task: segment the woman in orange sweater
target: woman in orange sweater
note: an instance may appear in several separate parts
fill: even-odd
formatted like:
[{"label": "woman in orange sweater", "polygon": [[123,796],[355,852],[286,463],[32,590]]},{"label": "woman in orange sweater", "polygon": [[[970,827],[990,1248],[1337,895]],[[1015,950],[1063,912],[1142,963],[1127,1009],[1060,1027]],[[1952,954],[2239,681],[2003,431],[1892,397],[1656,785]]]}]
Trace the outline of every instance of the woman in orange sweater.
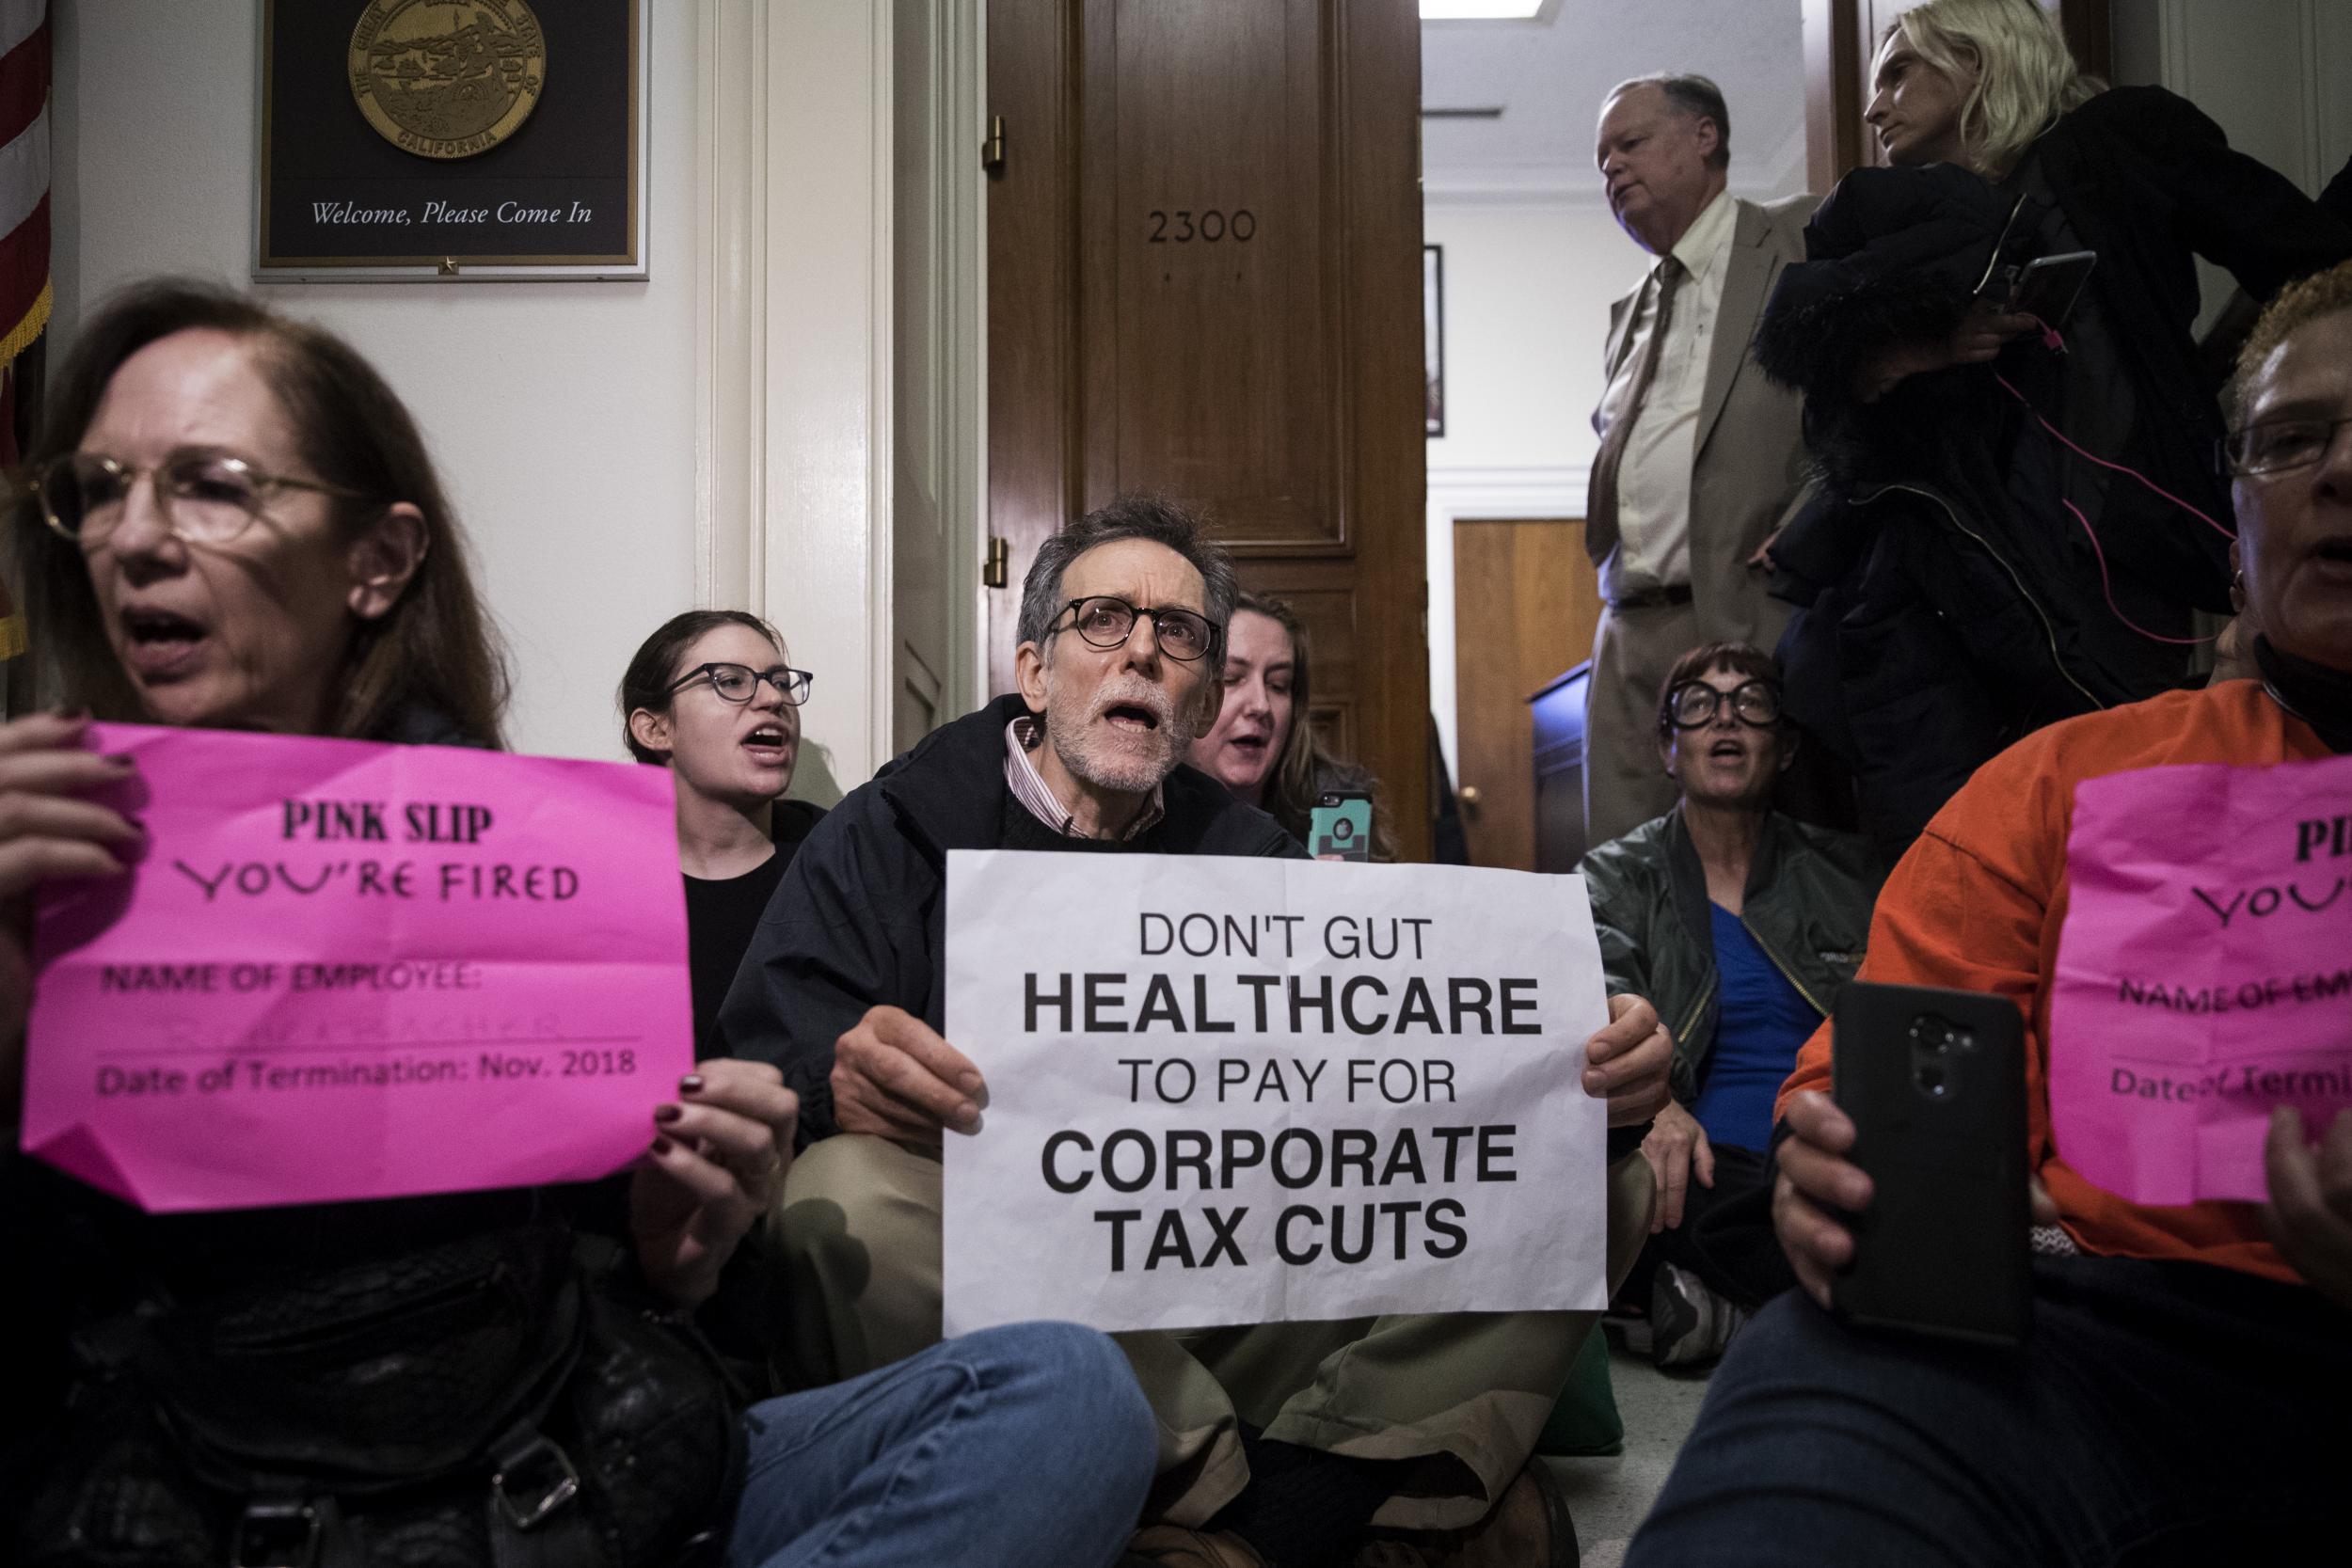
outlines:
[{"label": "woman in orange sweater", "polygon": [[2090,1184],[2053,1145],[2047,1087],[2055,960],[2068,901],[2067,851],[2076,784],[2103,775],[2179,764],[2253,766],[2352,753],[2352,263],[2282,293],[2248,344],[2228,461],[2241,535],[2232,553],[2244,577],[2261,675],[2082,717],[2042,730],[1986,765],[1936,817],[1884,886],[1861,979],[1975,990],[2012,997],[2026,1016],[2029,1161],[2050,1255],[2035,1259],[2036,1335],[2020,1353],[1965,1350],[1849,1330],[1825,1312],[1831,1277],[1854,1256],[1848,1217],[1870,1206],[1870,1180],[1846,1157],[1856,1130],[1829,1099],[1830,1027],[1810,1039],[1781,1096],[1774,1224],[1803,1287],[1767,1307],[1736,1345],[1628,1563],[2112,1563],[2300,1560],[2294,1548],[2352,1530],[2352,1489],[2344,1486],[2352,1393],[2352,1111],[2320,1130],[2278,1112],[2266,1146],[2269,1203],[2141,1207]]}]

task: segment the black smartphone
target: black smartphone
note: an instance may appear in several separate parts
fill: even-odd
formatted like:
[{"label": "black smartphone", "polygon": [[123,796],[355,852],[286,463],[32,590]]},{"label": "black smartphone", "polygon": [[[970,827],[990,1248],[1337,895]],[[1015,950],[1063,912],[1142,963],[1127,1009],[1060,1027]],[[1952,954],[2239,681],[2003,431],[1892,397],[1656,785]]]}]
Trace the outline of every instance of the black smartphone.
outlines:
[{"label": "black smartphone", "polygon": [[1833,1097],[1858,1128],[1851,1158],[1874,1181],[1874,1201],[1852,1220],[1854,1260],[1832,1284],[1833,1308],[1854,1325],[1899,1328],[1977,1343],[2015,1346],[2025,1339],[2031,1323],[2027,1141],[2022,1014],[2007,998],[1966,991],[1855,982],[1844,987],[1835,1009]]},{"label": "black smartphone", "polygon": [[1371,850],[1372,801],[1370,794],[1359,791],[1323,791],[1310,815],[1309,848],[1317,860],[1369,862]]},{"label": "black smartphone", "polygon": [[2022,269],[2005,308],[2012,314],[2030,315],[2050,328],[2063,327],[2097,261],[2096,252],[2083,250],[2035,259]]}]

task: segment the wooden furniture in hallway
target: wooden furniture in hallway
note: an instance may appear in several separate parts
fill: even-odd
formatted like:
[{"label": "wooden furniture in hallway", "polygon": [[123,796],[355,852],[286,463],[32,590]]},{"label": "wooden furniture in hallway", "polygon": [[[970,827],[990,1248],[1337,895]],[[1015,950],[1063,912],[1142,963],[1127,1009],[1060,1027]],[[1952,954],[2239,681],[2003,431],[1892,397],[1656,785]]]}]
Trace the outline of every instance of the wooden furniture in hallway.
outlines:
[{"label": "wooden furniture in hallway", "polygon": [[1581,519],[1459,520],[1454,523],[1458,780],[1464,821],[1473,864],[1536,869],[1536,773],[1529,698],[1589,655],[1601,610],[1595,570],[1585,553]]}]

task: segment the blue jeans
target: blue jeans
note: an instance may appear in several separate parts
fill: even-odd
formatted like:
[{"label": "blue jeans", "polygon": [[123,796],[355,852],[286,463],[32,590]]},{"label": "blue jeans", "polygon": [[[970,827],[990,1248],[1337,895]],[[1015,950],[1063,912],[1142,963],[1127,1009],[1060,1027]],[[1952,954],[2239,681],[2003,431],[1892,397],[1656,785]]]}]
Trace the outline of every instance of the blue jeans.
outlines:
[{"label": "blue jeans", "polygon": [[1973,1349],[1848,1328],[1795,1291],[1773,1299],[1739,1336],[1710,1383],[1698,1421],[1626,1560],[1628,1568],[1784,1565],[1921,1568],[2341,1562],[2352,1505],[2352,1318],[2310,1290],[2198,1264],[2080,1257],[2035,1259],[2035,1330],[2022,1351]]},{"label": "blue jeans", "polygon": [[1123,1355],[1099,1333],[1062,1323],[1032,1323],[971,1333],[847,1383],[763,1402],[747,1413],[749,1465],[729,1553],[731,1568],[797,1568],[801,1565],[1062,1565],[1097,1568],[1117,1559],[1131,1536],[1155,1465],[1155,1424]]}]

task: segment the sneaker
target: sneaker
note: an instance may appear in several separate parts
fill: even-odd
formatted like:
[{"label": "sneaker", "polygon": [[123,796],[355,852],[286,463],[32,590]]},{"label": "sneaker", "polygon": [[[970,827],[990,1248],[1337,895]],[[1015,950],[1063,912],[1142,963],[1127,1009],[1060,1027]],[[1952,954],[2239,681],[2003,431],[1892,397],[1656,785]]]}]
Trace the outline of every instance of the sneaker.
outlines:
[{"label": "sneaker", "polygon": [[1706,1286],[1696,1275],[1672,1263],[1660,1266],[1653,1282],[1650,1314],[1652,1360],[1660,1368],[1698,1365],[1720,1357],[1749,1314]]},{"label": "sneaker", "polygon": [[1653,1339],[1653,1323],[1645,1309],[1621,1300],[1612,1303],[1602,1319],[1601,1326],[1604,1333],[1613,1337],[1627,1353],[1645,1356],[1651,1354]]}]

